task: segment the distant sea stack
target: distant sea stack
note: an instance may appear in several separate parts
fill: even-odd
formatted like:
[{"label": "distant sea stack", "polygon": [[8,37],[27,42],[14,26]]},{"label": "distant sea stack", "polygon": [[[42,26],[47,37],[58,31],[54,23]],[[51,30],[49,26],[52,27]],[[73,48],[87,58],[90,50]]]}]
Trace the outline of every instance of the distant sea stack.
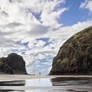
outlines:
[{"label": "distant sea stack", "polygon": [[92,27],[88,27],[90,28],[87,28],[76,34],[66,41],[60,49],[57,55],[53,60],[52,68],[50,72],[50,75],[56,75],[71,74],[92,74]]},{"label": "distant sea stack", "polygon": [[11,74],[27,74],[26,71],[25,66],[25,62],[22,57],[22,56],[15,54],[17,53],[12,53],[10,54],[9,54],[7,58],[4,57],[0,58],[0,73]]}]

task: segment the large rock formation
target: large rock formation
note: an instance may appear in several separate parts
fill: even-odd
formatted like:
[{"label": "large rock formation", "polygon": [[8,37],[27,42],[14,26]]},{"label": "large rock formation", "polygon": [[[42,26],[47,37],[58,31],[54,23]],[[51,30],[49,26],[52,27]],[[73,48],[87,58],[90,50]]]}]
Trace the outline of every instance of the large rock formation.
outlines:
[{"label": "large rock formation", "polygon": [[58,75],[65,74],[92,74],[92,27],[88,27],[90,28],[85,29],[71,37],[70,39],[66,41],[60,49],[56,57],[54,58],[51,71],[50,72],[51,75],[56,75],[60,74]]},{"label": "large rock formation", "polygon": [[12,54],[9,54],[7,58],[2,57],[4,58],[0,58],[0,71],[1,73],[14,74],[26,74],[25,63],[25,62],[21,56],[14,53],[10,53]]}]

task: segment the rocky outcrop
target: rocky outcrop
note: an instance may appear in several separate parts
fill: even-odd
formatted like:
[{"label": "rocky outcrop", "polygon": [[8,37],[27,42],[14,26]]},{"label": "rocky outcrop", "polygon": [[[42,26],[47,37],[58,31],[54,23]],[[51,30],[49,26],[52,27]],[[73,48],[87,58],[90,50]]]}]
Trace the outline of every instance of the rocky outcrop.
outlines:
[{"label": "rocky outcrop", "polygon": [[81,31],[81,32],[78,33],[73,36],[63,44],[63,47],[62,45],[56,57],[54,58],[51,71],[50,72],[51,75],[56,75],[60,74],[58,75],[67,74],[92,74],[92,27],[90,27],[86,29]]},{"label": "rocky outcrop", "polygon": [[2,57],[4,58],[0,58],[0,71],[1,73],[14,74],[26,74],[25,63],[25,62],[21,56],[14,53],[10,53],[12,54],[9,54],[7,58]]}]

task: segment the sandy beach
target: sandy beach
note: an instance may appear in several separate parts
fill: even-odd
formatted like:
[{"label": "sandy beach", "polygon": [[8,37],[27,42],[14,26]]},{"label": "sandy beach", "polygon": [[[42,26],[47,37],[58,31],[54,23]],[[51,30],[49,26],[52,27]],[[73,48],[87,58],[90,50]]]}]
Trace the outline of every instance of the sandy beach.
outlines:
[{"label": "sandy beach", "polygon": [[13,75],[1,74],[0,77],[0,81],[7,81],[20,80],[30,79],[35,78],[54,78],[58,77],[63,78],[92,78],[92,75],[58,75],[48,76],[50,75],[45,76],[41,76],[29,75]]}]

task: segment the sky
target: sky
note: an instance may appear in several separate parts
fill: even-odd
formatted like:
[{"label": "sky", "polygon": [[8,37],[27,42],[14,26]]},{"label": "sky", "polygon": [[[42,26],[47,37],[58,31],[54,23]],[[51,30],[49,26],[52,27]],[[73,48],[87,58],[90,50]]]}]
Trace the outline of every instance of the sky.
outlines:
[{"label": "sky", "polygon": [[59,49],[65,41],[71,37],[71,36],[87,27],[92,26],[92,0],[0,0],[0,57],[6,56],[11,53],[16,53],[22,56],[23,56],[24,59],[26,63],[26,68],[28,73],[31,74],[41,74],[45,75],[49,73],[53,59],[56,55],[57,54]]}]

